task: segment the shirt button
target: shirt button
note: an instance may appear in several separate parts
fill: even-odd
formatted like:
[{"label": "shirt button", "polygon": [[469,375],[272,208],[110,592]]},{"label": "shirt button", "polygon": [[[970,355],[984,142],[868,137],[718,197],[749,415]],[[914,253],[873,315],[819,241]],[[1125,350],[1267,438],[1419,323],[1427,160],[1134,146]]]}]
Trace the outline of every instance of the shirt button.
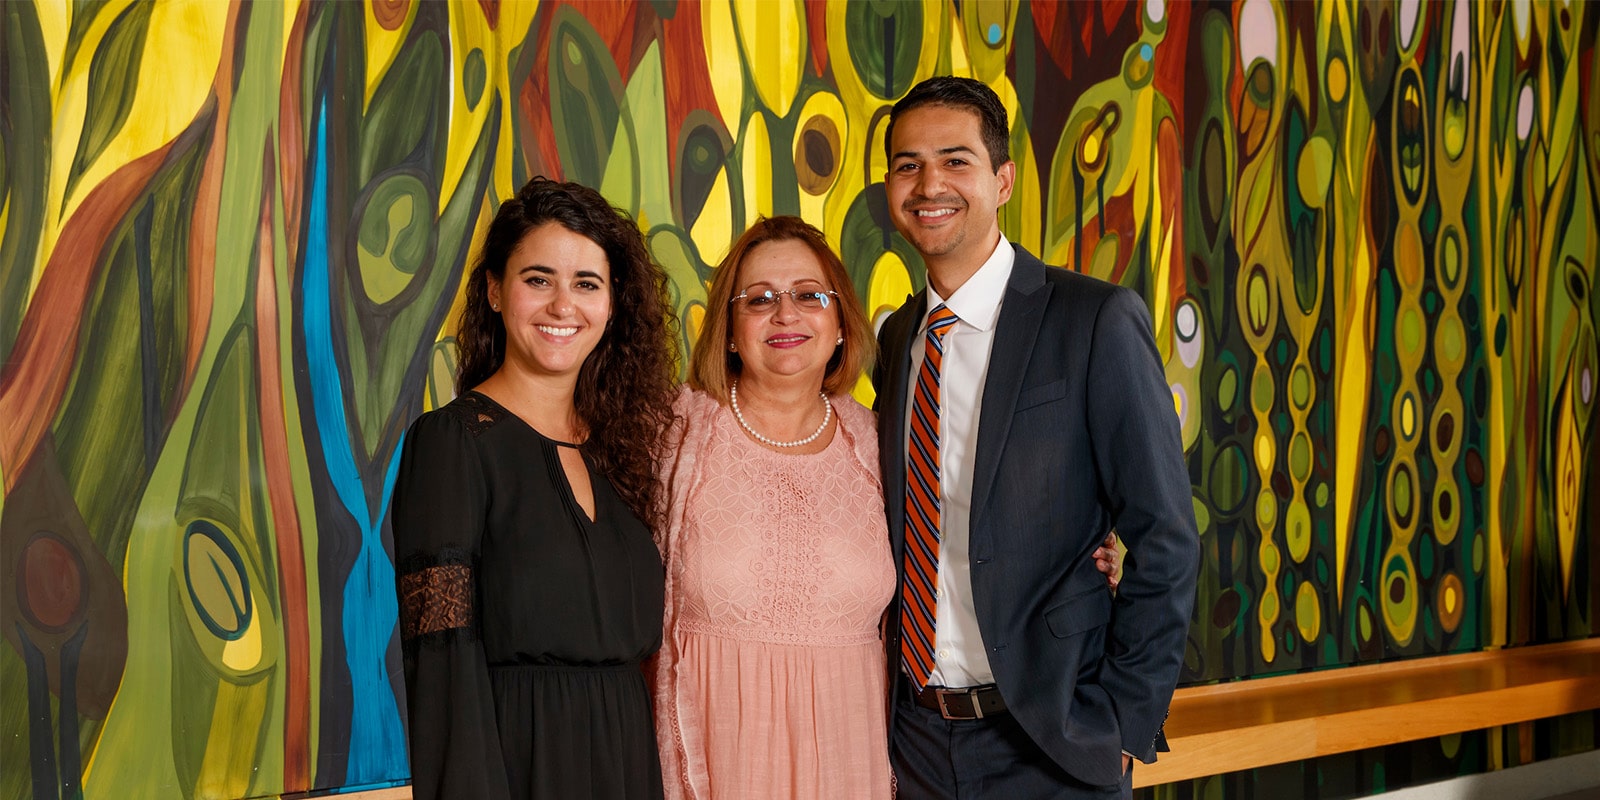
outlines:
[{"label": "shirt button", "polygon": [[947,660],[951,657],[948,649],[940,649],[937,653],[937,657],[941,660]]},{"label": "shirt button", "polygon": [[940,589],[936,589],[935,594],[936,600],[943,601],[946,594]]}]

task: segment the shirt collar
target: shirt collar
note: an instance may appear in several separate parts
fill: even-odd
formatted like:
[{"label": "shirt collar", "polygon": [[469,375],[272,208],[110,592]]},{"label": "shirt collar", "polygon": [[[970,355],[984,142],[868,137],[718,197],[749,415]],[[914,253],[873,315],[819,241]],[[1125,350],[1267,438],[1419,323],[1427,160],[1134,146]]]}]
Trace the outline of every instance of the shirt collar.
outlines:
[{"label": "shirt collar", "polygon": [[941,298],[930,280],[926,289],[928,300],[922,326],[926,328],[928,314],[941,303],[945,304],[962,322],[976,329],[987,331],[995,324],[1015,260],[1015,252],[1002,232],[994,251],[980,268],[949,298]]}]

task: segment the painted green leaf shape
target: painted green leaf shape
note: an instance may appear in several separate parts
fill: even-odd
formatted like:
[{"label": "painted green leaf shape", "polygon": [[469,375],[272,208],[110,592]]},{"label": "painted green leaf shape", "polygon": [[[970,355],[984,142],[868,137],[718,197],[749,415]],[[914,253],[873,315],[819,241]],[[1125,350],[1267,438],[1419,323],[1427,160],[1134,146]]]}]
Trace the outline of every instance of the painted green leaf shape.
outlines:
[{"label": "painted green leaf shape", "polygon": [[[185,465],[179,487],[176,516],[181,519],[206,518],[235,533],[240,541],[250,542],[255,538],[248,533],[262,523],[264,481],[260,474],[259,430],[261,424],[253,400],[256,395],[255,354],[245,314],[224,335],[219,355],[204,384],[205,388],[186,447]],[[260,567],[267,559],[248,549],[241,556]]]},{"label": "painted green leaf shape", "polygon": [[647,246],[657,261],[667,273],[673,311],[681,323],[679,343],[683,357],[680,363],[680,379],[687,379],[688,357],[695,343],[688,320],[695,305],[704,308],[706,303],[705,280],[709,279],[711,271],[698,256],[692,241],[684,230],[674,225],[661,224],[654,227],[647,236]]},{"label": "painted green leaf shape", "polygon": [[7,207],[7,221],[0,235],[0,362],[7,361],[17,338],[28,299],[28,291],[44,219],[48,182],[48,162],[38,154],[50,152],[52,122],[48,70],[43,34],[36,8],[28,3],[0,3],[0,97],[4,97],[5,113],[0,114],[0,195]]},{"label": "painted green leaf shape", "polygon": [[485,57],[481,48],[474,47],[469,52],[464,62],[462,80],[463,91],[469,111],[475,111],[483,95],[487,80],[487,70]]},{"label": "painted green leaf shape", "polygon": [[889,3],[884,0],[850,3],[845,14],[845,31],[852,63],[863,85],[874,94],[885,99],[898,98],[909,90],[914,79],[925,30],[921,3]]},{"label": "painted green leaf shape", "polygon": [[595,188],[602,184],[621,112],[621,80],[612,57],[592,27],[572,8],[563,6],[557,12],[552,30],[549,57],[549,82],[552,89],[551,117],[566,178]]},{"label": "painted green leaf shape", "polygon": [[64,80],[71,72],[71,68],[82,45],[83,38],[99,14],[110,4],[110,0],[73,0],[67,38],[62,62],[63,66],[58,77],[58,81]]},{"label": "painted green leaf shape", "polygon": [[[390,320],[383,328],[373,328],[374,318],[359,319],[352,301],[346,297],[347,331],[362,331],[359,338],[353,334],[345,348],[349,359],[353,402],[359,420],[362,451],[371,462],[385,462],[398,444],[411,408],[394,402],[428,367],[429,351],[416,347],[416,342],[433,335],[447,314],[464,265],[472,228],[487,186],[502,113],[499,98],[493,96],[486,120],[459,179],[462,187],[438,213],[437,223],[419,217],[410,234],[419,234],[426,230],[433,233],[431,259],[420,264],[406,293],[384,311]],[[431,205],[416,212],[431,217],[434,212]]]},{"label": "painted green leaf shape", "polygon": [[77,182],[125,124],[134,101],[138,86],[138,72],[148,31],[153,3],[136,3],[123,12],[111,25],[102,44],[91,61],[84,127],[69,174],[63,203],[72,196]]},{"label": "painted green leaf shape", "polygon": [[652,43],[637,62],[624,95],[625,102],[601,189],[602,195],[637,218],[644,214],[652,225],[671,218],[671,183],[666,146],[668,142],[665,102],[666,92],[659,45]]},{"label": "painted green leaf shape", "polygon": [[[446,138],[439,114],[449,106],[441,84],[448,71],[445,63],[444,48],[437,33],[429,29],[415,32],[375,92],[362,126],[363,136],[358,176],[362,184],[373,180],[374,176],[408,160],[420,145],[441,153],[424,152],[422,164],[443,163],[442,152]],[[423,145],[430,128],[434,129],[433,141]]]},{"label": "painted green leaf shape", "polygon": [[[206,148],[196,143],[178,153],[149,185],[149,200],[135,207],[112,238],[96,285],[83,312],[79,347],[67,393],[54,422],[53,432],[65,475],[91,532],[113,563],[121,563],[145,483],[170,429],[171,409],[182,400],[176,393],[181,385],[188,326],[188,243],[193,216],[180,211],[192,206]],[[105,369],[106,364],[124,365],[118,369]]]},{"label": "painted green leaf shape", "polygon": [[840,256],[849,271],[859,297],[868,298],[873,268],[884,251],[894,252],[906,266],[914,290],[920,291],[926,283],[926,270],[922,258],[904,237],[894,230],[889,221],[883,185],[878,183],[869,186],[854,199],[848,211],[841,231],[839,244]]},{"label": "painted green leaf shape", "polygon": [[[715,185],[718,174],[725,169],[732,169],[733,165],[727,154],[731,141],[719,122],[706,111],[698,109],[688,114],[680,130],[678,148],[678,175],[673,187],[678,208],[676,216],[687,231],[693,229]],[[735,219],[742,218],[741,196],[735,192],[733,199]]]}]

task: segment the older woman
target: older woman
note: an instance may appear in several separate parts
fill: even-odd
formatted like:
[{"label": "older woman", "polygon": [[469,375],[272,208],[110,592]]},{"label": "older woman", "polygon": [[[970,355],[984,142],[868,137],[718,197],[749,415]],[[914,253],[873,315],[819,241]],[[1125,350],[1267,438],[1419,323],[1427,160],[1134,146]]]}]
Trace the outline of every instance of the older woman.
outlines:
[{"label": "older woman", "polygon": [[885,667],[878,625],[896,584],[886,536],[873,414],[846,394],[871,356],[874,339],[845,271],[819,231],[796,217],[761,219],[736,242],[716,272],[687,387],[679,397],[668,465],[669,522],[660,534],[667,565],[667,636],[655,670],[658,730],[668,798],[889,798],[891,791],[885,727]]},{"label": "older woman", "polygon": [[413,790],[416,798],[652,798],[662,793],[648,691],[639,665],[660,646],[664,575],[648,526],[657,524],[663,493],[655,469],[673,395],[674,361],[662,272],[649,257],[636,225],[588,187],[535,179],[499,208],[468,284],[458,335],[460,362],[457,399],[417,420],[408,433],[394,491],[393,522],[408,707]]}]

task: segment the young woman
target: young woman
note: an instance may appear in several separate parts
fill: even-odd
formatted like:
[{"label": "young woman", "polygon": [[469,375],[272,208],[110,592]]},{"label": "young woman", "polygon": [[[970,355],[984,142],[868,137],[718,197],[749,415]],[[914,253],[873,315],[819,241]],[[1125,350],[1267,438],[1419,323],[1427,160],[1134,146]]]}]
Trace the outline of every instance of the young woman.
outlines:
[{"label": "young woman", "polygon": [[407,435],[394,493],[393,519],[407,692],[413,788],[415,798],[655,798],[663,793],[651,711],[641,663],[660,647],[664,572],[649,530],[660,521],[663,493],[655,471],[673,397],[674,357],[663,273],[647,253],[635,223],[585,186],[535,179],[499,208],[469,282],[458,334],[461,361],[457,400],[418,419]]}]

